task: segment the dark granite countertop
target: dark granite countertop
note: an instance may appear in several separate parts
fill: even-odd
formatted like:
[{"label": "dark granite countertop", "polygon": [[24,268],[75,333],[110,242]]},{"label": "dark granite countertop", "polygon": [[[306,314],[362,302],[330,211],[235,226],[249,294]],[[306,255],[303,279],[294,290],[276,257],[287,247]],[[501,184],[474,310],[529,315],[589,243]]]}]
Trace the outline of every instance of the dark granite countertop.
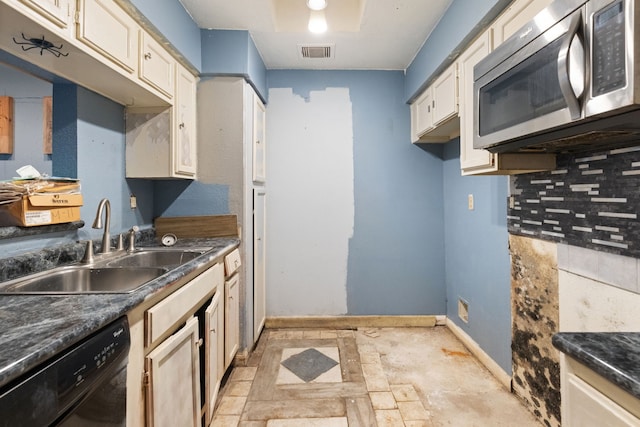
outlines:
[{"label": "dark granite countertop", "polygon": [[640,399],[640,333],[573,333],[563,332],[553,336],[552,343],[556,348],[594,371],[634,396]]},{"label": "dark granite countertop", "polygon": [[176,247],[206,247],[211,249],[193,260],[149,282],[136,291],[126,294],[45,295],[0,295],[0,386],[3,386],[62,350],[81,340],[103,326],[124,315],[143,302],[195,270],[220,259],[240,243],[239,238],[213,238],[209,239],[182,239]]}]

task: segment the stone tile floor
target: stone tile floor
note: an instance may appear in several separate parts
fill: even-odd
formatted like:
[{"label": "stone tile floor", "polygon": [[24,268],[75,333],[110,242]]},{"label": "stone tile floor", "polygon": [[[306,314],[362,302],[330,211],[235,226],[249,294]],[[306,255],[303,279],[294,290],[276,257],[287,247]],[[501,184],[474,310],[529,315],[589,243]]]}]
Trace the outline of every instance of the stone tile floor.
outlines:
[{"label": "stone tile floor", "polygon": [[537,427],[541,425],[466,349],[446,327],[429,328],[376,328],[353,330],[265,330],[245,367],[235,367],[220,392],[212,427],[442,427],[446,426],[465,427],[502,426]]}]

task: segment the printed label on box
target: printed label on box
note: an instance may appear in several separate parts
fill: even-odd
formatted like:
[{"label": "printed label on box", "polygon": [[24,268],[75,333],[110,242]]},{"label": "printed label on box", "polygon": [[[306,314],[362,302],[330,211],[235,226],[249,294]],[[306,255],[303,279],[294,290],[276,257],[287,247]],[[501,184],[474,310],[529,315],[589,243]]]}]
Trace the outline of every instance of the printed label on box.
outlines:
[{"label": "printed label on box", "polygon": [[52,218],[51,211],[26,211],[25,214],[25,224],[29,226],[34,225],[38,225],[49,224],[52,222]]}]

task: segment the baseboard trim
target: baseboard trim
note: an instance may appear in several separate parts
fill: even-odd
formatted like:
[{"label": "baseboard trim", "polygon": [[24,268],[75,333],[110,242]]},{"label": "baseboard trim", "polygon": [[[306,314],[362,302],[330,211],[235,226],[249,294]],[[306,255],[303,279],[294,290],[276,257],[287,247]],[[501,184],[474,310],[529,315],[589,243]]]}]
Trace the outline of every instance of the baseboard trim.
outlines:
[{"label": "baseboard trim", "polygon": [[447,318],[446,325],[451,331],[476,357],[496,378],[507,390],[511,391],[511,376],[500,367],[471,337],[451,320]]},{"label": "baseboard trim", "polygon": [[265,328],[272,329],[301,328],[321,328],[344,329],[352,329],[370,327],[434,327],[436,324],[436,316],[426,315],[407,316],[403,315],[401,316],[315,316],[293,317],[268,317],[265,322]]}]

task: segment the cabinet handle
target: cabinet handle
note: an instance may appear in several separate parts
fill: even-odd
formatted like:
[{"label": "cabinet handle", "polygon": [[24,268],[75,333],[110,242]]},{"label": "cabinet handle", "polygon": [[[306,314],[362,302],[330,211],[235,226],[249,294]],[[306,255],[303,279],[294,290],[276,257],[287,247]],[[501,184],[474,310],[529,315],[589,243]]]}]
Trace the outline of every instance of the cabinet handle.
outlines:
[{"label": "cabinet handle", "polygon": [[152,57],[151,53],[145,53],[144,56],[145,59],[148,60],[152,58]]},{"label": "cabinet handle", "polygon": [[180,123],[179,126],[180,129],[182,129],[186,126],[185,125],[184,123]]},{"label": "cabinet handle", "polygon": [[203,344],[203,340],[201,337],[196,343],[196,347],[201,347]]},{"label": "cabinet handle", "polygon": [[256,140],[256,144],[260,144],[260,140]]}]

